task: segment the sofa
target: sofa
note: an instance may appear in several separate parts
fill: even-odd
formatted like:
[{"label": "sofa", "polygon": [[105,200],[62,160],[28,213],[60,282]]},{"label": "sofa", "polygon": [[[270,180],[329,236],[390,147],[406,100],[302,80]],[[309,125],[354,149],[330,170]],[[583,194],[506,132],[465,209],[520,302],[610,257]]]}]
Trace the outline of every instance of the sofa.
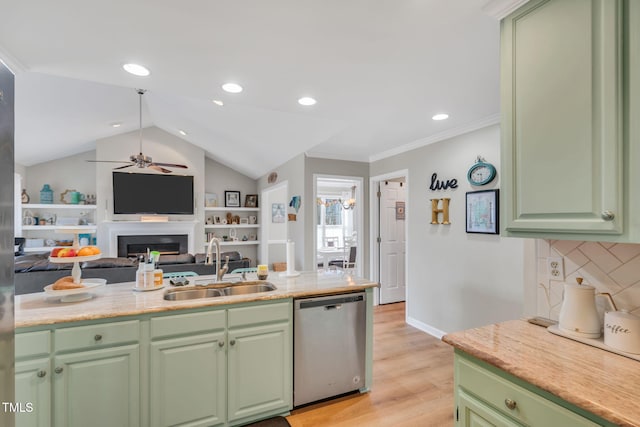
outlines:
[{"label": "sofa", "polygon": [[[45,286],[53,283],[59,278],[71,275],[72,262],[59,264],[49,262],[48,253],[41,253],[15,255],[15,294],[18,295],[43,291]],[[102,278],[108,280],[106,284],[135,281],[135,274],[138,267],[138,260],[134,258],[101,258],[97,260],[83,262],[79,265],[82,269],[82,278]],[[161,255],[158,267],[165,273],[178,272],[193,272],[199,275],[211,275],[215,274],[216,265],[205,265],[206,254],[181,254],[179,255]],[[221,253],[222,263],[229,255],[229,272],[239,268],[247,268],[251,266],[251,260],[243,257],[238,251]]]}]

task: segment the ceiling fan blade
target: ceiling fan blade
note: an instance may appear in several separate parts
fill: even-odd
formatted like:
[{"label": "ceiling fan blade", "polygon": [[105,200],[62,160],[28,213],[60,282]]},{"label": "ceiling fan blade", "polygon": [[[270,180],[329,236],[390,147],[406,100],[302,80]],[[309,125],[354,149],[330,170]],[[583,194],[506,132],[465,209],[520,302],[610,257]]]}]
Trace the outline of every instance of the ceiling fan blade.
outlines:
[{"label": "ceiling fan blade", "polygon": [[112,169],[115,170],[127,168],[135,165],[133,164],[135,163],[130,163],[130,164],[114,168]]},{"label": "ceiling fan blade", "polygon": [[170,167],[187,169],[188,167],[185,165],[168,163],[164,163],[154,162],[153,165],[164,166]]},{"label": "ceiling fan blade", "polygon": [[148,165],[148,168],[153,169],[159,171],[163,173],[171,173],[171,170],[161,167],[154,163],[155,164],[152,164]]},{"label": "ceiling fan blade", "polygon": [[130,163],[130,160],[122,161],[118,161],[100,160],[85,160],[88,162],[102,162],[119,163]]}]

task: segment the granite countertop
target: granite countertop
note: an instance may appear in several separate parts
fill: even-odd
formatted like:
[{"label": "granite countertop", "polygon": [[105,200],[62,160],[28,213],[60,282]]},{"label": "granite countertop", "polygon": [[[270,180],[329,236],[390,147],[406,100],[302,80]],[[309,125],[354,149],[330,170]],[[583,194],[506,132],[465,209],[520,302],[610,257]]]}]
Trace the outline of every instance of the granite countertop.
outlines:
[{"label": "granite countertop", "polygon": [[[379,285],[367,279],[353,277],[342,271],[337,270],[318,273],[314,272],[303,273],[299,276],[290,278],[281,277],[278,273],[270,272],[267,281],[276,285],[277,290],[271,292],[197,299],[180,301],[167,301],[163,299],[165,291],[172,286],[167,286],[162,290],[143,292],[133,292],[134,282],[110,284],[91,291],[94,297],[86,301],[64,303],[58,298],[53,298],[43,292],[15,296],[15,328],[21,328],[62,323],[160,312],[256,301],[315,296],[358,291]],[[198,276],[188,279],[196,279],[200,282],[213,279],[213,276]],[[255,273],[247,275],[247,280],[256,280]]]},{"label": "granite countertop", "polygon": [[524,320],[515,320],[445,335],[443,341],[464,352],[480,359],[613,423],[623,426],[640,426],[640,362],[550,333],[545,328],[533,325]]}]

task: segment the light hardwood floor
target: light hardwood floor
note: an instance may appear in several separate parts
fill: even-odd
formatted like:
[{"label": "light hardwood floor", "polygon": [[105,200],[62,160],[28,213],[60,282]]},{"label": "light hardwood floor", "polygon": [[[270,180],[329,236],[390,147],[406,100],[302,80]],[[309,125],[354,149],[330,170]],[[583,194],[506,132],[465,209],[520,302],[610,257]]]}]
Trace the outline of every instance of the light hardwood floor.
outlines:
[{"label": "light hardwood floor", "polygon": [[348,396],[294,410],[287,419],[292,427],[344,427],[348,426],[385,427],[436,427],[453,426],[453,349],[439,340],[406,324],[404,302],[375,307],[374,312],[374,341],[373,386],[369,393]]}]

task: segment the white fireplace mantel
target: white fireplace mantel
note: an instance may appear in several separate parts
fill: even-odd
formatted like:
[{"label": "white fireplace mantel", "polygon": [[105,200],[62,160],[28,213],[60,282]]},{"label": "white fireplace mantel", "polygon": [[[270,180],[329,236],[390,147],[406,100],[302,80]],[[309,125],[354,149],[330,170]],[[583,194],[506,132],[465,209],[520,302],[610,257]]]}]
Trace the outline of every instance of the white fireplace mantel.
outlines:
[{"label": "white fireplace mantel", "polygon": [[129,235],[155,235],[178,234],[184,234],[188,235],[188,250],[192,255],[194,252],[195,230],[197,221],[174,221],[160,222],[126,221],[104,221],[99,226],[101,233],[106,242],[106,245],[101,245],[102,252],[109,257],[117,257],[118,247],[118,236]]}]

